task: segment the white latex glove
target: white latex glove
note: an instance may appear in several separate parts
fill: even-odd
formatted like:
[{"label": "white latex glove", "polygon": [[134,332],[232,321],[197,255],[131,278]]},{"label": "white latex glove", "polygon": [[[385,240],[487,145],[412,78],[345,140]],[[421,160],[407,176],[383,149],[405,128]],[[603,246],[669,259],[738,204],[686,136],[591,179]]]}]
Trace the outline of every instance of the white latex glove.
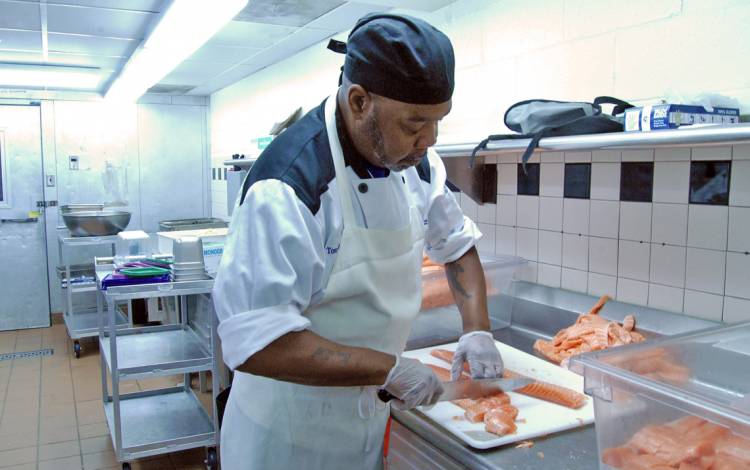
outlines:
[{"label": "white latex glove", "polygon": [[406,410],[421,406],[427,406],[435,404],[443,392],[443,388],[438,378],[431,369],[415,359],[397,356],[396,363],[389,373],[382,388],[398,399],[390,400],[394,407],[401,410]]},{"label": "white latex glove", "polygon": [[504,369],[503,361],[494,341],[492,333],[484,331],[475,331],[463,335],[459,340],[457,348],[454,355],[451,371],[451,380],[458,380],[463,369],[464,361],[468,362],[470,370],[470,374],[473,379],[480,378],[490,378],[501,377]]}]

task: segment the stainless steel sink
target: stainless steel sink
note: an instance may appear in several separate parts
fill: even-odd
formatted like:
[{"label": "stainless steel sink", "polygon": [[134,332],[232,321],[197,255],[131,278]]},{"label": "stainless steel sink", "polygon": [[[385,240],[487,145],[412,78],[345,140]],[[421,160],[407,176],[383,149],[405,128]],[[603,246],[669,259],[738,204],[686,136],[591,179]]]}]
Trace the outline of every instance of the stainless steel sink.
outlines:
[{"label": "stainless steel sink", "polygon": [[62,216],[65,224],[73,236],[79,237],[92,236],[101,236],[114,235],[124,230],[127,226],[131,217],[131,213],[126,211],[114,210],[94,210],[90,211],[78,211],[63,213]]}]

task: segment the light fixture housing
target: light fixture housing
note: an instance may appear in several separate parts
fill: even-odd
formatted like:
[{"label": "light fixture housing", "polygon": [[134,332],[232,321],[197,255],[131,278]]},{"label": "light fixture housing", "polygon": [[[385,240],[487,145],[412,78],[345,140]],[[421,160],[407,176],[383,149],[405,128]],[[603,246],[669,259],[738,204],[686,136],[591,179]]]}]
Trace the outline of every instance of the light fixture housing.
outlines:
[{"label": "light fixture housing", "polygon": [[173,0],[148,37],[134,53],[120,74],[107,91],[105,96],[107,100],[127,101],[132,102],[136,100],[149,88],[155,84],[191,55],[226,24],[234,18],[247,4],[248,0]]},{"label": "light fixture housing", "polygon": [[51,89],[92,90],[98,89],[102,78],[100,69],[89,67],[80,67],[40,64],[30,64],[0,63],[0,86],[34,89],[44,88]]}]

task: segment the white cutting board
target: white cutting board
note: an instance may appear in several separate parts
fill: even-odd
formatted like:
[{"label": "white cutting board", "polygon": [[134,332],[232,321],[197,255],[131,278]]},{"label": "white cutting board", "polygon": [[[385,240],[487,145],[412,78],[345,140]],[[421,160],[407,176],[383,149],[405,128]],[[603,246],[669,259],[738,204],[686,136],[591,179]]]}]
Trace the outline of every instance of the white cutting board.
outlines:
[{"label": "white cutting board", "polygon": [[[529,439],[589,424],[594,422],[593,400],[589,397],[586,405],[576,410],[515,393],[510,391],[511,404],[520,410],[516,421],[517,429],[515,434],[499,436],[486,432],[483,423],[472,423],[463,418],[464,410],[450,402],[440,402],[430,409],[418,408],[422,413],[472,447],[479,449],[486,449]],[[505,367],[529,377],[583,392],[583,377],[536,357],[496,341],[496,345],[502,356]],[[404,356],[417,359],[424,363],[430,363],[450,369],[448,364],[430,355],[432,349],[443,349],[455,351],[457,342],[444,345],[404,352]]]}]

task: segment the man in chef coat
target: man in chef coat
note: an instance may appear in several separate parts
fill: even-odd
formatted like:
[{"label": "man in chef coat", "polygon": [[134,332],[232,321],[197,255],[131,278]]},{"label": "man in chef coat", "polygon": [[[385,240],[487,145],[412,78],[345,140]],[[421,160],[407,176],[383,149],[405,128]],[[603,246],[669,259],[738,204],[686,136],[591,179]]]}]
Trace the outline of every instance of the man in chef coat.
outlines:
[{"label": "man in chef coat", "polygon": [[389,14],[372,14],[360,19],[349,35],[340,86],[334,93],[273,141],[255,163],[245,181],[234,214],[213,293],[225,363],[236,371],[223,421],[221,445],[222,468],[227,469],[291,469],[382,468],[383,439],[389,412],[388,406],[377,399],[377,390],[384,389],[397,398],[390,403],[402,410],[435,403],[443,391],[439,380],[427,366],[401,355],[421,302],[421,265],[424,252],[435,262],[444,263],[451,288],[463,320],[464,333],[459,342],[452,373],[456,378],[467,361],[473,377],[495,377],[502,373],[502,361],[489,331],[484,275],[475,246],[481,235],[474,223],[464,216],[447,184],[444,165],[430,147],[436,143],[438,122],[449,113],[454,85],[454,55],[448,37],[421,19]]}]

